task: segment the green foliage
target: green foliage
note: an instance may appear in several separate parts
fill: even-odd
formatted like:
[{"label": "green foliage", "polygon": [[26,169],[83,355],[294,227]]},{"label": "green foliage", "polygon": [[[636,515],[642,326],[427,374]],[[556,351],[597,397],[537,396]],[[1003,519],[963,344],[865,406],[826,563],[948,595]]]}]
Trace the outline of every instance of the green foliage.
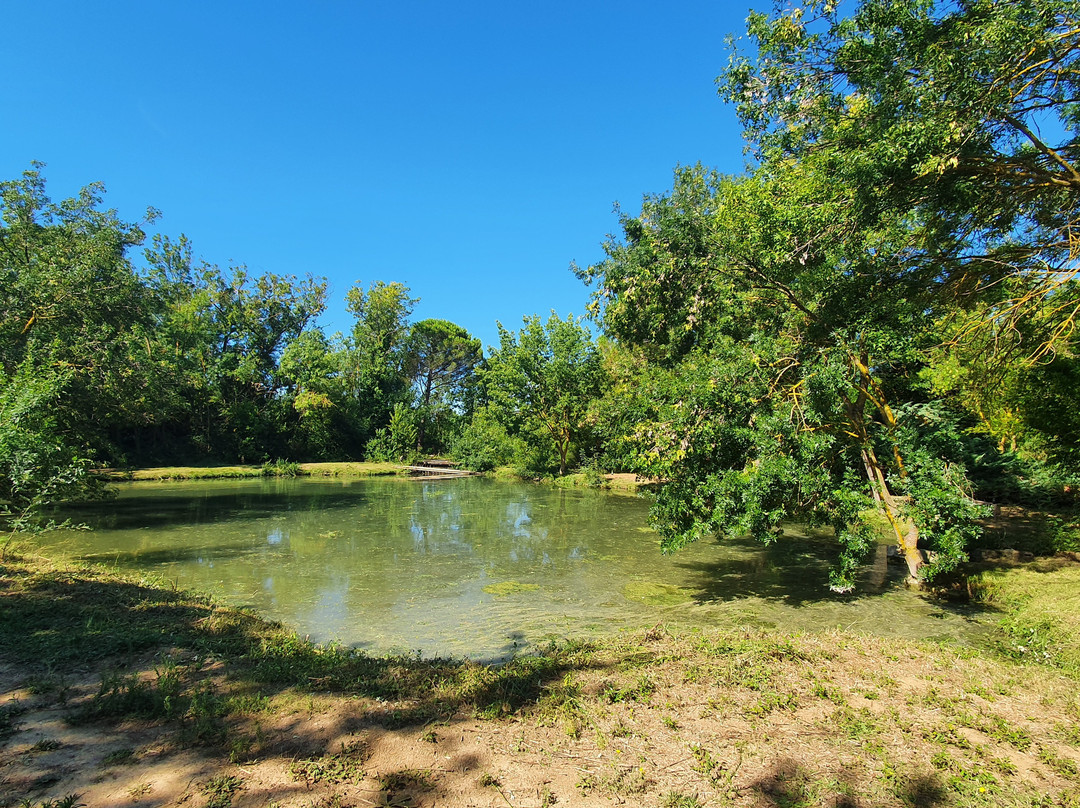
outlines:
[{"label": "green foliage", "polygon": [[475,370],[482,358],[481,342],[471,337],[464,328],[445,320],[428,319],[416,323],[411,327],[406,343],[406,370],[415,388],[418,411],[418,449],[438,452],[445,449],[457,423],[472,402]]},{"label": "green foliage", "polygon": [[450,448],[450,454],[459,463],[466,468],[477,471],[492,471],[497,467],[510,465],[521,450],[520,442],[510,436],[495,414],[484,406],[476,411],[468,424],[452,442]]},{"label": "green foliage", "polygon": [[[628,437],[618,451],[632,470],[665,480],[652,513],[668,549],[703,536],[750,533],[767,543],[788,518],[833,526],[843,549],[831,586],[850,589],[858,562],[875,541],[865,515],[877,509],[890,523],[913,576],[930,578],[959,564],[978,529],[968,467],[988,466],[970,451],[982,397],[970,394],[939,403],[930,391],[991,389],[994,364],[1027,356],[1026,373],[1043,373],[1039,360],[1056,350],[1068,366],[1077,299],[1073,234],[1080,196],[1076,108],[1076,10],[1067,4],[925,3],[914,0],[866,0],[847,18],[826,2],[751,15],[747,26],[758,51],[752,59],[736,54],[720,82],[722,95],[736,104],[760,167],[736,180],[695,167],[678,169],[671,194],[646,197],[639,216],[621,216],[623,238],[605,243],[606,260],[577,272],[597,287],[592,310],[607,332],[634,350],[617,363],[620,392],[601,404]],[[994,412],[1004,415],[1011,407],[1033,425],[1038,406],[1019,408],[1020,381],[993,393]],[[1058,119],[1065,133],[1051,146],[1034,135],[1037,115]],[[1049,397],[1049,411],[1075,404],[1075,389],[1064,383]],[[998,438],[1004,428],[987,415],[985,431]],[[950,361],[963,372],[943,373]]]},{"label": "green foliage", "polygon": [[299,463],[285,460],[279,458],[273,462],[267,462],[263,464],[261,471],[263,476],[284,477],[295,477],[300,475],[301,471],[301,467]]},{"label": "green foliage", "polygon": [[27,529],[40,524],[41,509],[54,503],[66,500],[83,500],[104,496],[104,483],[90,473],[90,462],[64,433],[57,416],[57,402],[65,393],[71,375],[39,362],[29,355],[17,367],[9,378],[0,364],[0,518],[7,517],[14,529]]},{"label": "green foliage", "polygon": [[526,448],[525,464],[529,471],[546,471],[552,468],[548,452],[555,453],[559,475],[564,475],[575,456],[589,437],[588,411],[591,403],[600,395],[604,382],[602,360],[588,330],[570,317],[563,321],[553,312],[545,324],[536,316],[524,318],[524,327],[515,334],[499,325],[500,347],[490,356],[481,376],[489,415],[497,421],[509,435],[522,438]]},{"label": "green foliage", "polygon": [[411,463],[417,456],[418,430],[415,413],[402,403],[398,403],[394,408],[387,426],[377,431],[375,436],[367,445],[366,452],[368,459],[378,461],[389,461]]}]

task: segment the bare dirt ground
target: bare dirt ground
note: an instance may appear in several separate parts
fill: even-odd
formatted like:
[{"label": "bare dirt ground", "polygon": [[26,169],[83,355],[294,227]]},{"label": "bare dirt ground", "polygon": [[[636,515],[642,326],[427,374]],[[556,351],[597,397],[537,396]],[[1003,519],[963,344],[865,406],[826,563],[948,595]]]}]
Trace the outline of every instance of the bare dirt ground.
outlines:
[{"label": "bare dirt ground", "polygon": [[[675,637],[659,629],[603,644],[560,680],[545,684],[543,696],[491,719],[465,711],[422,724],[408,723],[409,704],[343,695],[285,690],[267,696],[229,679],[218,661],[174,659],[205,690],[232,698],[225,730],[213,743],[195,742],[191,721],[76,721],[100,689],[102,670],[69,671],[46,687],[34,666],[0,666],[0,805],[173,806],[417,806],[451,808],[470,806],[832,806],[1080,806],[1080,703],[1075,682],[1038,666],[1022,666],[968,652],[837,634],[791,637],[750,632]],[[162,671],[147,657],[132,664],[150,682]]]}]

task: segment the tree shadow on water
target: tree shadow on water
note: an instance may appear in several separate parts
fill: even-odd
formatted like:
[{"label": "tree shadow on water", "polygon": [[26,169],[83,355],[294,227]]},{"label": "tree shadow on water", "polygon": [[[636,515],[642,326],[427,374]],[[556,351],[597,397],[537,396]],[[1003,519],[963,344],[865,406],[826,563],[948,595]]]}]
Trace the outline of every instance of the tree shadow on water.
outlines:
[{"label": "tree shadow on water", "polygon": [[[837,593],[829,590],[829,571],[838,559],[839,549],[828,539],[784,536],[768,546],[747,537],[724,541],[722,554],[714,560],[676,563],[689,576],[682,587],[695,591],[694,599],[701,604],[733,601],[752,597],[796,608],[816,604],[853,604],[903,590],[907,572],[905,566],[889,558],[886,545],[878,545],[857,574],[855,590],[849,593]],[[955,617],[978,623],[982,615],[999,612],[997,607],[964,599],[941,598],[922,593],[935,610],[928,616],[943,619]]]},{"label": "tree shadow on water", "polygon": [[889,570],[885,562],[884,547],[863,568],[856,591],[850,595],[839,595],[829,590],[829,571],[838,559],[839,549],[830,541],[816,538],[785,536],[767,545],[747,537],[721,541],[720,556],[710,561],[679,562],[675,565],[692,576],[684,586],[696,590],[695,599],[701,602],[729,601],[749,597],[756,597],[796,607],[815,602],[851,600],[871,594],[878,594],[900,584],[903,576],[897,571]]}]

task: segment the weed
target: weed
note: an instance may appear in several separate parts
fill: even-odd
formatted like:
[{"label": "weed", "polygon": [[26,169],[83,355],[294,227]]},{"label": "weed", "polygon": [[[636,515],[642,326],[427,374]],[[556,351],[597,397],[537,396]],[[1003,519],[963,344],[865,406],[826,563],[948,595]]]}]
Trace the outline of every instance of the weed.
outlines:
[{"label": "weed", "polygon": [[[37,808],[85,808],[86,804],[79,801],[81,794],[73,793],[61,798],[44,801],[38,804]],[[34,808],[33,804],[28,800],[24,800],[21,804],[21,808]]]},{"label": "weed", "polygon": [[246,694],[248,695],[233,696],[226,699],[223,708],[224,712],[233,715],[256,715],[271,711],[270,697],[260,694]]},{"label": "weed", "polygon": [[679,724],[677,720],[670,716],[663,716],[661,719],[662,724],[669,729],[676,732],[679,728]]},{"label": "weed", "polygon": [[365,775],[362,765],[368,754],[366,746],[360,741],[351,744],[343,743],[340,753],[306,760],[295,761],[290,767],[290,772],[295,779],[305,781],[309,786],[317,783],[336,784],[351,782],[358,783]]},{"label": "weed", "polygon": [[50,674],[43,675],[33,675],[22,684],[31,695],[40,696],[55,694],[58,700],[62,703],[66,702],[68,687],[63,681]]},{"label": "weed", "polygon": [[102,761],[103,766],[108,766],[129,764],[135,762],[135,750],[130,748],[121,748],[113,751],[105,755]]},{"label": "weed", "polygon": [[26,709],[14,702],[10,702],[0,706],[0,739],[4,738],[12,734],[17,730],[20,723],[16,718]]},{"label": "weed", "polygon": [[417,791],[427,791],[431,789],[434,783],[430,771],[424,770],[406,769],[396,772],[389,773],[379,777],[379,787],[387,801],[394,805],[403,793]]},{"label": "weed", "polygon": [[783,693],[776,691],[767,691],[762,694],[755,703],[746,708],[745,712],[749,715],[760,718],[776,710],[789,710],[798,708],[798,697],[793,693]]},{"label": "weed", "polygon": [[438,735],[433,729],[429,729],[420,734],[420,740],[424,742],[434,744],[438,743]]},{"label": "weed", "polygon": [[864,741],[880,734],[880,725],[875,715],[866,708],[853,709],[847,706],[843,706],[834,711],[831,717],[831,722],[839,728],[849,740]]},{"label": "weed", "polygon": [[481,787],[490,787],[501,788],[501,782],[499,778],[489,773],[484,773],[478,781]]},{"label": "weed", "polygon": [[155,670],[156,680],[152,681],[140,678],[137,674],[124,675],[117,672],[103,674],[100,689],[90,703],[78,711],[73,717],[76,723],[97,720],[118,720],[132,716],[144,718],[175,718],[181,713],[180,699],[181,685],[178,669],[173,664],[167,664],[160,670]]},{"label": "weed", "polygon": [[730,793],[734,779],[742,765],[742,753],[733,767],[729,769],[722,764],[713,756],[711,752],[696,743],[690,743],[690,754],[693,758],[693,764],[689,767],[700,773],[721,792]]},{"label": "weed", "polygon": [[54,739],[46,739],[48,738],[40,740],[30,747],[28,751],[32,753],[53,751],[61,747],[62,743]]},{"label": "weed", "polygon": [[1071,746],[1080,746],[1080,725],[1072,724],[1056,724],[1054,730],[1054,735]]},{"label": "weed", "polygon": [[994,716],[981,721],[976,718],[970,725],[994,739],[1012,746],[1020,752],[1025,752],[1032,746],[1032,737],[1026,730],[1012,726],[1005,718]]},{"label": "weed", "polygon": [[607,683],[601,691],[601,696],[610,703],[617,703],[629,701],[648,703],[656,689],[655,685],[649,677],[643,674],[634,684],[620,688],[612,683]]},{"label": "weed", "polygon": [[704,804],[700,802],[696,796],[686,795],[675,791],[671,791],[662,796],[659,804],[661,808],[704,808]]},{"label": "weed", "polygon": [[127,793],[130,799],[134,801],[140,800],[143,797],[152,791],[153,787],[151,783],[145,782],[134,785],[129,788]]},{"label": "weed", "polygon": [[1046,747],[1040,747],[1037,753],[1038,759],[1044,763],[1061,776],[1071,778],[1077,778],[1080,774],[1080,768],[1075,761],[1059,756],[1052,750]]},{"label": "weed", "polygon": [[297,477],[303,472],[299,463],[285,460],[279,458],[273,462],[267,461],[261,468],[261,473],[263,476],[286,477]]},{"label": "weed", "polygon": [[200,785],[200,792],[208,798],[206,808],[230,808],[234,794],[243,787],[242,781],[237,776],[225,775],[213,778]]},{"label": "weed", "polygon": [[956,724],[950,723],[927,729],[923,732],[923,736],[926,740],[962,749],[966,749],[970,748],[971,744],[963,735],[959,733]]},{"label": "weed", "polygon": [[829,701],[839,706],[847,705],[847,701],[843,693],[838,689],[830,686],[822,682],[815,682],[812,692],[815,696]]}]

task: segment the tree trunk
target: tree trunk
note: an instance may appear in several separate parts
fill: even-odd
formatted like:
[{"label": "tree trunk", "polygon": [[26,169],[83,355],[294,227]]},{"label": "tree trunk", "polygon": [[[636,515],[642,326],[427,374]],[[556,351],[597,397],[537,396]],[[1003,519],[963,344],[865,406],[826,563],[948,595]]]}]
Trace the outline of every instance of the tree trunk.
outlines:
[{"label": "tree trunk", "polygon": [[906,582],[909,587],[921,588],[919,573],[926,562],[924,554],[918,547],[918,530],[915,525],[903,519],[900,513],[900,500],[890,491],[883,472],[872,448],[866,446],[861,450],[868,478],[875,497],[881,510],[889,522],[908,567],[909,576]]}]

